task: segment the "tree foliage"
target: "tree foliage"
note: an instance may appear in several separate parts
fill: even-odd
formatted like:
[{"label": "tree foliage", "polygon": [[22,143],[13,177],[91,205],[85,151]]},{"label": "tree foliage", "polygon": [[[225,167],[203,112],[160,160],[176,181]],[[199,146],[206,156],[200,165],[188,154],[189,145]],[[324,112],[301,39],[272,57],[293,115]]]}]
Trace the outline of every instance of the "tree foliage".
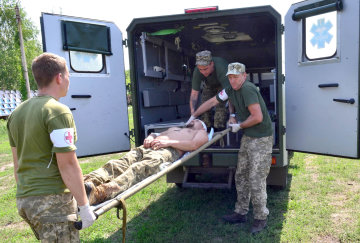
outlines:
[{"label": "tree foliage", "polygon": [[[24,90],[25,81],[22,68],[19,36],[15,8],[17,0],[0,0],[0,89],[11,89]],[[23,38],[30,83],[31,89],[36,89],[36,85],[31,70],[31,63],[34,58],[42,52],[41,44],[37,38],[39,32],[30,19],[26,15],[26,13],[19,4],[22,27]]]}]

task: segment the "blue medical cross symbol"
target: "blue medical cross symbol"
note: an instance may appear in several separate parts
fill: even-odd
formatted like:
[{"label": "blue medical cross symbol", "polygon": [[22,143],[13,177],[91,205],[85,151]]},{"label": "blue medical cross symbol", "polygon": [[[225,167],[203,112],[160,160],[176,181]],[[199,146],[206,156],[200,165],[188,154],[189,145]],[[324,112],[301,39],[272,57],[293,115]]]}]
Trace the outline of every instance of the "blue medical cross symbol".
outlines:
[{"label": "blue medical cross symbol", "polygon": [[329,44],[331,41],[333,37],[334,36],[330,34],[329,31],[332,27],[333,26],[329,20],[325,23],[325,19],[323,18],[319,19],[318,18],[317,25],[313,24],[310,31],[311,32],[315,35],[313,37],[310,41],[313,46],[318,46],[317,49],[325,48],[325,42]]}]

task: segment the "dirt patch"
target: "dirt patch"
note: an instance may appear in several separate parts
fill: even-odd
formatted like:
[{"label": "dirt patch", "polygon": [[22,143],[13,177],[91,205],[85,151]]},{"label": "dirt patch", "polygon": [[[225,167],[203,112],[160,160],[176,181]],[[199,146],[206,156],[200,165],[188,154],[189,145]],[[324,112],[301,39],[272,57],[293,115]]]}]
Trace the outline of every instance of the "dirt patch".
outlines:
[{"label": "dirt patch", "polygon": [[0,229],[14,229],[18,230],[17,229],[19,230],[26,229],[24,228],[29,227],[27,223],[23,221],[15,223],[8,223],[8,224],[4,226],[0,226]]},{"label": "dirt patch", "polygon": [[312,173],[311,176],[311,178],[315,183],[319,181],[318,179],[319,175],[316,173]]},{"label": "dirt patch", "polygon": [[315,155],[309,155],[304,158],[304,159],[306,166],[310,166],[310,165],[315,158],[317,158],[317,156]]},{"label": "dirt patch", "polygon": [[[346,190],[347,190],[354,193],[359,193],[360,191],[360,182],[354,181],[348,181],[346,184]],[[359,177],[360,179],[360,174]]]},{"label": "dirt patch", "polygon": [[329,202],[329,206],[330,205],[337,207],[341,207],[339,208],[343,207],[343,206],[346,202],[347,198],[346,196],[341,194],[336,194],[338,195],[333,195],[332,198],[331,202]]},{"label": "dirt patch", "polygon": [[9,163],[11,164],[7,164],[0,167],[0,172],[2,172],[6,170],[8,168],[10,168],[14,166],[13,163]]},{"label": "dirt patch", "polygon": [[314,155],[308,155],[310,156],[306,156],[304,159],[306,170],[315,170],[313,171],[317,170],[317,166],[315,165],[313,165],[313,161],[318,157]]},{"label": "dirt patch", "polygon": [[346,210],[341,210],[335,213],[331,214],[331,218],[333,222],[339,225],[341,225],[347,223],[351,223],[353,220],[351,214],[351,212],[347,212]]},{"label": "dirt patch", "polygon": [[84,163],[88,163],[91,161],[88,159],[83,159],[79,160],[79,163],[84,164]]},{"label": "dirt patch", "polygon": [[331,220],[333,224],[338,226],[335,231],[341,232],[342,228],[346,227],[346,225],[354,225],[356,220],[353,216],[355,212],[354,213],[355,208],[349,208],[346,206],[348,202],[353,200],[353,197],[350,195],[356,195],[359,193],[360,187],[359,183],[354,181],[350,181],[346,182],[338,180],[337,179],[336,184],[342,187],[341,192],[336,193],[329,196],[329,205],[334,206],[334,213],[331,214]]},{"label": "dirt patch", "polygon": [[333,236],[326,235],[324,236],[320,236],[315,239],[312,240],[312,242],[321,243],[325,243],[323,242],[330,243],[335,243],[342,242],[337,238],[336,238]]},{"label": "dirt patch", "polygon": [[311,156],[307,156],[304,160],[307,173],[310,174],[311,179],[315,182],[315,183],[319,181],[318,179],[319,175],[318,176],[317,166],[314,166],[312,163],[315,158],[317,158],[317,156],[313,155],[309,155]]},{"label": "dirt patch", "polygon": [[16,182],[15,183],[15,179],[12,173],[11,175],[7,175],[7,176],[0,177],[0,191],[3,193],[8,191],[6,190],[8,190],[13,187]]}]

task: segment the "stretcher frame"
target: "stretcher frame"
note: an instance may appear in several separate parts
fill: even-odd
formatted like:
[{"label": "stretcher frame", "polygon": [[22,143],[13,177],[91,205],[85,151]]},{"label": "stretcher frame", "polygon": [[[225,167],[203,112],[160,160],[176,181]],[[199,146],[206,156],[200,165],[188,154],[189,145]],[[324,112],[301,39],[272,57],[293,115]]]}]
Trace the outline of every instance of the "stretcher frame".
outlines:
[{"label": "stretcher frame", "polygon": [[[188,160],[192,158],[205,149],[226,135],[231,131],[231,128],[228,128],[220,132],[217,132],[213,138],[209,141],[196,150],[188,153],[187,155],[183,156],[179,159],[169,165],[159,172],[148,177],[134,185],[125,191],[121,193],[114,198],[97,205],[91,207],[93,211],[97,218],[101,215],[105,213],[115,207],[118,208],[117,214],[119,214],[120,205],[124,209],[123,222],[123,242],[125,242],[125,232],[124,225],[126,228],[126,208],[124,208],[124,200],[130,197],[142,189],[146,187],[154,182],[172,170],[183,164]],[[75,228],[80,229],[82,228],[82,221],[77,221],[79,222],[75,222]]]}]

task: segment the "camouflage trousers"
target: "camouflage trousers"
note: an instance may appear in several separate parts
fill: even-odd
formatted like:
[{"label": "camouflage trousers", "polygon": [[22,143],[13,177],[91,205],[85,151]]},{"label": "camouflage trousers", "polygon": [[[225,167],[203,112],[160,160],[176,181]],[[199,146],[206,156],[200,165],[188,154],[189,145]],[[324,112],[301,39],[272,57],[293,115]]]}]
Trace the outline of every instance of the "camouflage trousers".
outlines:
[{"label": "camouflage trousers", "polygon": [[110,160],[102,167],[84,176],[84,182],[91,182],[96,186],[101,188],[106,194],[106,200],[113,198],[117,195],[139,182],[152,175],[160,171],[160,164],[167,162],[174,162],[180,157],[179,153],[173,148],[165,148],[157,150],[147,149],[142,146],[133,149],[118,160]]},{"label": "camouflage trousers", "polygon": [[266,219],[269,212],[266,206],[267,200],[266,183],[266,179],[270,170],[273,141],[273,136],[258,138],[250,137],[243,135],[240,148],[238,155],[238,160],[237,169],[235,175],[235,181],[237,192],[237,201],[235,205],[235,212],[244,215],[248,213],[250,201],[251,200],[253,207],[254,218],[257,219],[262,220]]},{"label": "camouflage trousers", "polygon": [[76,202],[71,193],[63,193],[61,194],[55,194],[40,196],[33,196],[17,198],[16,201],[19,215],[29,224],[37,239],[43,242],[80,242],[79,237],[79,232],[74,227],[74,223],[77,219],[77,207]]},{"label": "camouflage trousers", "polygon": [[[215,112],[212,126],[212,114],[211,110],[206,112],[202,114],[201,119],[205,123],[207,127],[213,127],[221,130],[225,128],[228,116],[227,117],[226,102],[222,102],[215,106]],[[203,88],[201,98],[201,104],[213,97],[223,89],[221,87],[217,88],[211,88],[205,85]]]}]

